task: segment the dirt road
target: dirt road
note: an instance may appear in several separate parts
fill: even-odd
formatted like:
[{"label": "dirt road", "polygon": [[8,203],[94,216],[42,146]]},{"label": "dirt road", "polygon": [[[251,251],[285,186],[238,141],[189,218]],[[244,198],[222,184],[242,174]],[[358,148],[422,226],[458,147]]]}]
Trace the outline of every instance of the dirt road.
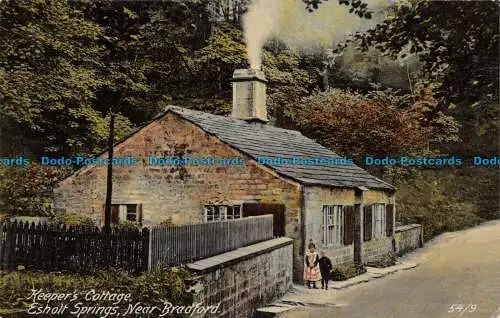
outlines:
[{"label": "dirt road", "polygon": [[319,307],[309,307],[289,313],[283,317],[290,318],[312,317],[381,318],[428,318],[457,317],[500,318],[500,220],[464,231],[447,234],[439,238],[410,257],[420,257],[425,256],[427,260],[417,268],[387,276],[383,278],[336,292],[331,297],[328,302],[337,306]]}]

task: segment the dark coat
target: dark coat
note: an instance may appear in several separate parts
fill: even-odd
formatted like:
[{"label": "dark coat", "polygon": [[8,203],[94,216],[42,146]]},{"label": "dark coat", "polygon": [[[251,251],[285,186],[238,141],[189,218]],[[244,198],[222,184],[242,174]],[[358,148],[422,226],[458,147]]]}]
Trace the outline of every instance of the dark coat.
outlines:
[{"label": "dark coat", "polygon": [[329,277],[330,273],[333,268],[332,264],[329,258],[325,256],[319,259],[319,265],[321,273],[323,277]]}]

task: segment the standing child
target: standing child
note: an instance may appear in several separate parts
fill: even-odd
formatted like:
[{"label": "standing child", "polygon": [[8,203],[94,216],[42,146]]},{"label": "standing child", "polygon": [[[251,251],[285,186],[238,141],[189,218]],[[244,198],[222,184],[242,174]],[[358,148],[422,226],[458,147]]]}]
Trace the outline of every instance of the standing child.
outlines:
[{"label": "standing child", "polygon": [[319,266],[321,274],[322,279],[321,280],[322,289],[328,290],[328,281],[330,277],[331,271],[333,268],[332,264],[330,260],[326,255],[324,251],[321,252],[321,257],[319,260]]},{"label": "standing child", "polygon": [[315,245],[311,242],[308,246],[308,252],[306,253],[306,257],[305,261],[306,265],[304,269],[304,279],[307,283],[309,290],[311,287],[311,283],[312,281],[313,289],[317,289],[316,285],[316,281],[321,280],[321,275],[319,267],[319,256],[315,249]]}]

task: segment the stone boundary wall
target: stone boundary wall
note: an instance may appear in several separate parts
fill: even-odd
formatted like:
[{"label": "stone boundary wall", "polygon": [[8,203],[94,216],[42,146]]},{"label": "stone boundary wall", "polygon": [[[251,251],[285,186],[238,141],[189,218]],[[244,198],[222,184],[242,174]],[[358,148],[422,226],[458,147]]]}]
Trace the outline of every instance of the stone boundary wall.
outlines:
[{"label": "stone boundary wall", "polygon": [[396,255],[401,255],[408,252],[412,251],[418,248],[423,246],[423,232],[422,225],[418,224],[412,224],[408,225],[400,226],[395,228],[395,233],[394,237],[395,241],[395,251]]},{"label": "stone boundary wall", "polygon": [[362,257],[363,263],[373,262],[379,260],[383,256],[393,251],[392,242],[392,237],[383,237],[381,238],[373,238],[369,241],[363,242],[362,245]]},{"label": "stone boundary wall", "polygon": [[293,261],[293,239],[281,237],[238,249],[233,251],[195,262],[187,265],[186,267],[199,276],[200,282],[195,288],[194,304],[200,303],[204,306],[218,306],[217,313],[210,313],[194,315],[192,317],[252,317],[256,309],[281,297],[292,287]]}]

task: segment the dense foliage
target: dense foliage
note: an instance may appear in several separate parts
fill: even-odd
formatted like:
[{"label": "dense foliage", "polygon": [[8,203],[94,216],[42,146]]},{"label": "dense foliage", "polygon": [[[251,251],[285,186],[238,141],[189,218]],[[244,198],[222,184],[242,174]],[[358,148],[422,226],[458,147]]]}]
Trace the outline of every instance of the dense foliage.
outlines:
[{"label": "dense foliage", "polygon": [[[0,314],[14,313],[22,310],[26,310],[33,301],[27,299],[32,293],[33,289],[43,289],[44,293],[85,293],[93,289],[98,292],[103,292],[131,294],[131,302],[122,301],[117,305],[108,300],[98,301],[87,301],[83,299],[84,295],[79,294],[78,301],[84,306],[118,306],[118,312],[123,313],[127,310],[128,306],[140,302],[142,306],[156,306],[163,308],[165,302],[170,302],[174,305],[192,305],[192,287],[196,281],[183,268],[175,268],[161,269],[136,276],[132,276],[116,270],[104,271],[99,271],[94,275],[76,275],[53,273],[27,272],[23,270],[8,273],[0,274]],[[64,303],[69,305],[67,312],[74,310],[73,306],[76,302],[64,301],[49,303],[54,306]]]},{"label": "dense foliage", "polygon": [[[219,114],[229,114],[231,107],[231,77],[234,69],[248,66],[241,19],[250,0],[84,1],[49,0],[0,1],[0,155],[5,156],[23,155],[35,159],[42,154],[91,156],[102,151],[106,144],[110,112],[118,113],[116,127],[117,140],[149,120],[169,103]],[[334,42],[331,48],[292,49],[275,37],[264,44],[262,66],[268,80],[268,109],[272,123],[280,127],[297,129],[340,154],[359,159],[365,155],[422,155],[453,154],[468,156],[477,154],[498,155],[499,136],[498,77],[498,4],[491,1],[439,1],[414,0],[394,2],[386,18],[372,29],[354,36],[347,48]],[[498,195],[499,183],[497,170],[460,168],[456,171],[441,171],[388,169],[374,172],[398,186],[397,212],[405,222],[427,222],[426,232],[432,234],[473,224],[479,219],[497,217],[499,209]],[[49,211],[49,194],[58,171],[37,167],[18,169],[4,167],[0,179],[0,207],[11,214],[46,215]],[[365,2],[360,0],[337,0],[363,21],[368,21],[373,16]],[[322,10],[322,0],[302,0],[308,10]],[[441,221],[431,221],[434,215],[442,215]]]},{"label": "dense foliage", "polygon": [[64,175],[64,171],[49,168],[34,164],[24,167],[4,167],[0,166],[0,200],[5,206],[1,212],[13,215],[46,216],[52,216],[52,209],[51,205],[52,189],[56,182]]},{"label": "dense foliage", "polygon": [[306,135],[313,137],[330,148],[334,149],[340,154],[354,158],[357,162],[362,163],[362,158],[366,155],[380,156],[385,155],[395,155],[414,152],[426,146],[430,137],[431,130],[427,127],[423,127],[418,120],[418,115],[411,109],[398,109],[387,103],[383,104],[376,100],[372,100],[343,91],[332,90],[332,91],[320,93],[303,99],[297,109],[296,120],[301,131]]}]

